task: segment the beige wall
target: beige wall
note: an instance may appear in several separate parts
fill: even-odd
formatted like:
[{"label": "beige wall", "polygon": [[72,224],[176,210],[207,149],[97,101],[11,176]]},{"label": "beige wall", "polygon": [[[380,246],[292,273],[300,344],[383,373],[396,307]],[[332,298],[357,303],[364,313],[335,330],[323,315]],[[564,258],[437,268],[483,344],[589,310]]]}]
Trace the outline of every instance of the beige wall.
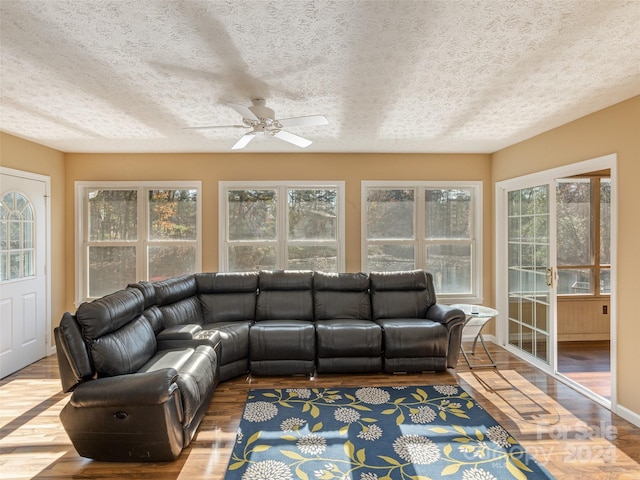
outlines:
[{"label": "beige wall", "polygon": [[494,182],[602,156],[607,154],[616,153],[618,157],[618,238],[617,243],[618,259],[617,282],[618,287],[617,318],[617,367],[618,403],[640,416],[640,382],[636,381],[638,362],[640,358],[637,345],[640,338],[640,322],[638,318],[637,299],[638,273],[640,269],[640,250],[637,245],[640,237],[639,189],[640,175],[640,95],[500,151],[493,154],[493,178]]},{"label": "beige wall", "polygon": [[50,177],[51,197],[51,257],[50,261],[51,279],[51,322],[52,328],[57,325],[62,315],[67,309],[65,285],[67,266],[65,255],[65,180],[64,153],[0,132],[0,165],[6,167],[38,174]]}]

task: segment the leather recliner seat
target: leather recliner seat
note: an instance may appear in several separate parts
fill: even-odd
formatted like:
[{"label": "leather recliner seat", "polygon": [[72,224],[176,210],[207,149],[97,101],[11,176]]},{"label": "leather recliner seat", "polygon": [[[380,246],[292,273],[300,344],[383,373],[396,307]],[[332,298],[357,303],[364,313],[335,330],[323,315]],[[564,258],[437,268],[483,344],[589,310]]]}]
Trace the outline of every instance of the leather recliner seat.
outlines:
[{"label": "leather recliner seat", "polygon": [[369,296],[369,277],[362,273],[330,273],[316,272],[314,276],[314,305],[316,325],[317,371],[329,373],[370,373],[382,371],[382,328],[371,320],[371,304]]},{"label": "leather recliner seat", "polygon": [[208,345],[184,345],[175,348],[158,349],[153,326],[158,312],[156,307],[145,308],[145,298],[140,290],[128,288],[89,303],[82,303],[75,315],[65,314],[55,331],[58,357],[64,391],[74,391],[69,401],[60,414],[62,423],[79,454],[99,460],[122,461],[165,461],[175,459],[190,442],[207,408],[219,378],[215,339]]}]

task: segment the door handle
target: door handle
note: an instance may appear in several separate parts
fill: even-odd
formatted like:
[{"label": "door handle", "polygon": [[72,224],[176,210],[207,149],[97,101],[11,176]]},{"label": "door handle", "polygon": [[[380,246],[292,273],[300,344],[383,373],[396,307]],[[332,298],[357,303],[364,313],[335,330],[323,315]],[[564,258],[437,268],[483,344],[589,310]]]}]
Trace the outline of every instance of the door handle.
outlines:
[{"label": "door handle", "polygon": [[547,286],[553,287],[554,283],[554,272],[552,267],[551,267],[546,270],[546,282]]}]

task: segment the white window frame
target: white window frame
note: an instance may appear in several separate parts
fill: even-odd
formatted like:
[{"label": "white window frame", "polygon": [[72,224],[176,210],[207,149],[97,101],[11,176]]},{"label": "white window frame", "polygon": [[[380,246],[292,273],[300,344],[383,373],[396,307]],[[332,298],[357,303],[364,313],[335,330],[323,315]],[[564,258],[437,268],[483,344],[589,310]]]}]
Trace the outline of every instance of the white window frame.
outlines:
[{"label": "white window frame", "polygon": [[[468,303],[481,304],[483,300],[482,281],[483,259],[482,236],[483,219],[482,215],[483,209],[483,181],[361,181],[361,270],[368,273],[368,246],[378,243],[405,245],[414,245],[414,267],[429,271],[425,256],[426,246],[430,244],[471,244],[471,294],[448,294],[436,292],[440,303]],[[463,189],[471,189],[472,195],[472,238],[468,240],[428,240],[424,238],[425,220],[423,193],[426,189]],[[414,191],[414,239],[397,239],[370,241],[367,237],[367,194],[370,189],[401,189]]]},{"label": "white window frame", "polygon": [[[229,222],[228,190],[249,190],[272,189],[279,190],[277,208],[277,238],[278,260],[277,269],[285,269],[288,261],[287,247],[293,243],[297,245],[320,245],[324,243],[337,246],[337,267],[339,272],[344,272],[345,266],[345,181],[219,181],[219,262],[220,270],[225,272],[229,270],[228,253],[228,247],[233,244],[252,245],[259,245],[261,241],[245,241],[233,242],[228,240]],[[287,196],[280,193],[288,189],[306,189],[310,190],[331,189],[337,189],[337,205],[336,212],[338,217],[336,224],[337,229],[336,240],[313,240],[289,242],[287,235],[288,230],[287,201]]]},{"label": "white window frame", "polygon": [[[147,246],[156,242],[148,240],[148,205],[146,191],[163,189],[172,190],[197,190],[196,219],[196,240],[188,243],[196,243],[196,271],[202,271],[202,181],[75,181],[75,189],[75,304],[77,308],[82,302],[92,300],[88,295],[89,280],[88,275],[88,248],[90,243],[88,239],[88,201],[86,193],[87,189],[138,190],[137,206],[138,218],[138,237],[136,241],[121,242],[121,245],[134,246],[140,254],[136,255],[136,268],[137,280],[144,280],[148,278]],[[183,241],[163,241],[162,244],[167,246],[185,243]]]}]

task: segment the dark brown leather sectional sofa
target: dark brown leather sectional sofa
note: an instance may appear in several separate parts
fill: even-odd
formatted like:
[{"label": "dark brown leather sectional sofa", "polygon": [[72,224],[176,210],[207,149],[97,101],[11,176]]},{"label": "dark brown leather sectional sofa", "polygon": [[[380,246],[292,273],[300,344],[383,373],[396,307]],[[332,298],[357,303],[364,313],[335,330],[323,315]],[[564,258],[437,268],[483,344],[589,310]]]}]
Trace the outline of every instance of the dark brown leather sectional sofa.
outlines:
[{"label": "dark brown leather sectional sofa", "polygon": [[203,273],[172,278],[159,282],[140,282],[79,307],[75,314],[66,313],[55,331],[59,367],[64,392],[74,392],[59,417],[80,456],[109,461],[173,461],[190,442],[203,417],[218,382],[242,375],[284,375],[324,373],[350,373],[443,371],[457,365],[465,313],[437,303],[431,275],[421,270],[404,272],[330,273],[303,271],[271,271],[232,273]]}]

